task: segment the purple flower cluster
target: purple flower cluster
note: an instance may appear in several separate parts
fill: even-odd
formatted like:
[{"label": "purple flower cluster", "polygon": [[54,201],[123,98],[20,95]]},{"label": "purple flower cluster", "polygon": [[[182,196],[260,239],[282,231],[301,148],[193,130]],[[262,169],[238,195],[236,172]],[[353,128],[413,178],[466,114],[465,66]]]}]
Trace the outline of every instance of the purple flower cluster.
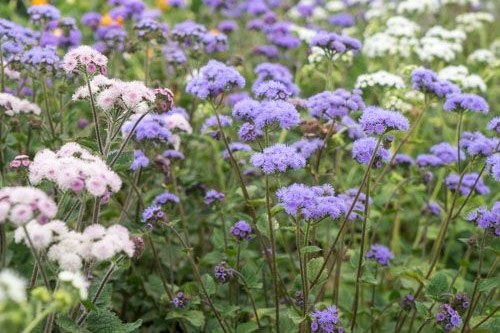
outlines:
[{"label": "purple flower cluster", "polygon": [[444,303],[440,307],[438,312],[436,315],[436,323],[440,326],[446,331],[450,331],[461,326],[462,324],[462,320],[458,312],[453,309],[449,304]]},{"label": "purple flower cluster", "polygon": [[339,34],[323,31],[321,31],[311,38],[310,45],[312,47],[317,47],[322,48],[326,52],[335,54],[340,53],[344,53],[350,51],[357,52],[361,50],[361,42],[358,40],[350,37],[346,35],[337,35]]},{"label": "purple flower cluster", "polygon": [[218,24],[217,29],[225,34],[229,34],[233,32],[238,29],[238,24],[236,21],[232,20],[225,20],[223,21],[222,21]]},{"label": "purple flower cluster", "polygon": [[456,174],[449,175],[445,180],[445,183],[449,190],[454,191],[459,191],[462,196],[467,196],[472,191],[479,195],[485,195],[490,192],[489,188],[485,185],[482,179],[480,178],[478,173],[472,172],[474,173],[468,173],[464,175],[462,181],[460,182],[460,177]]},{"label": "purple flower cluster", "polygon": [[256,96],[261,99],[274,100],[285,100],[291,96],[291,92],[289,91],[287,86],[282,83],[278,81],[269,80],[261,83],[260,85],[253,87],[253,91]]},{"label": "purple flower cluster", "polygon": [[482,229],[487,229],[494,235],[498,237],[500,236],[500,201],[496,201],[492,207],[490,211],[485,207],[481,207],[477,209],[470,213],[467,217],[467,221],[473,222],[476,226]]},{"label": "purple flower cluster", "polygon": [[239,130],[238,131],[239,138],[243,141],[248,142],[253,141],[257,138],[262,136],[263,135],[263,131],[255,126],[255,125],[249,122],[246,122],[241,125]]},{"label": "purple flower cluster", "polygon": [[307,101],[307,107],[311,116],[319,119],[322,118],[328,120],[339,119],[347,115],[351,112],[354,112],[360,110],[364,110],[365,106],[361,96],[361,91],[357,90],[350,92],[344,89],[338,89],[334,91],[325,91],[310,97]]},{"label": "purple flower cluster", "polygon": [[[346,211],[346,215],[352,205],[353,209],[348,217],[350,221],[358,220],[361,216],[355,212],[358,211],[363,211],[367,202],[366,194],[360,193],[355,203],[354,200],[359,190],[358,188],[351,188],[344,192],[339,194],[338,197],[344,201],[346,205],[347,210]],[[373,200],[369,196],[368,200],[368,204],[372,204]]]},{"label": "purple flower cluster", "polygon": [[344,28],[350,27],[355,25],[355,18],[351,15],[345,12],[344,12],[329,17],[328,21],[330,25],[338,26]]},{"label": "purple flower cluster", "polygon": [[473,94],[457,93],[453,93],[455,94],[448,95],[444,104],[443,109],[450,112],[461,112],[466,110],[478,113],[489,113],[489,105],[483,97]]},{"label": "purple flower cluster", "polygon": [[200,24],[196,23],[192,21],[184,21],[174,26],[170,33],[173,40],[178,42],[184,47],[188,49],[197,49],[201,48],[202,40],[205,35],[207,31],[206,27]]},{"label": "purple flower cluster", "polygon": [[2,56],[6,59],[10,59],[10,58],[23,52],[27,47],[32,46],[38,43],[39,36],[38,32],[35,32],[30,29],[26,28],[11,21],[3,19],[0,19],[0,38],[2,42],[1,45]]},{"label": "purple flower cluster", "polygon": [[[253,151],[251,146],[250,145],[239,142],[231,142],[229,145],[229,149],[233,154],[233,156],[235,152],[241,151],[245,152],[249,152]],[[223,154],[222,155],[225,160],[229,159],[229,154],[227,150],[224,150]]]},{"label": "purple flower cluster", "polygon": [[[219,125],[218,121],[217,116],[211,116],[207,118],[206,118],[200,130],[201,133],[205,134],[209,132],[210,130],[214,130],[217,134],[219,130]],[[228,127],[232,125],[233,121],[229,116],[221,115],[219,117],[220,121],[220,125],[224,128],[224,127]]]},{"label": "purple flower cluster", "polygon": [[407,167],[411,166],[416,162],[411,157],[405,154],[396,154],[393,161],[393,165],[399,165]]},{"label": "purple flower cluster", "polygon": [[[172,134],[167,127],[167,123],[164,115],[152,114],[147,114],[137,125],[135,128],[133,138],[139,142],[145,140],[155,140],[169,142],[172,138]],[[123,137],[125,137],[133,130],[136,120],[132,120],[124,123],[121,129]]]},{"label": "purple flower cluster", "polygon": [[310,327],[312,332],[319,333],[344,333],[344,327],[340,326],[339,319],[339,314],[336,307],[332,305],[328,307],[323,310],[317,310],[311,313],[311,323]]},{"label": "purple flower cluster", "polygon": [[67,17],[59,20],[48,22],[41,36],[40,41],[41,46],[57,46],[61,47],[66,48],[74,47],[79,45],[81,41],[82,35],[80,31],[77,26],[75,18]]},{"label": "purple flower cluster", "polygon": [[292,32],[290,28],[291,27],[290,23],[286,22],[276,22],[276,23],[264,27],[264,32],[265,30],[267,40],[272,44],[280,48],[285,49],[292,49],[296,48],[300,45],[300,41]]},{"label": "purple flower cluster", "polygon": [[279,57],[279,49],[274,45],[256,45],[253,50],[253,54],[257,55],[261,55],[266,57],[269,59],[278,59]]},{"label": "purple flower cluster", "polygon": [[362,164],[369,165],[372,158],[376,149],[376,154],[372,166],[374,168],[380,168],[383,162],[389,159],[390,155],[389,151],[381,145],[377,146],[377,139],[372,137],[367,137],[356,140],[353,144],[352,151],[352,156],[358,163]]},{"label": "purple flower cluster", "polygon": [[283,65],[275,63],[260,63],[254,70],[257,76],[252,88],[255,92],[256,87],[266,81],[271,81],[269,80],[280,82],[285,85],[292,96],[297,96],[300,91],[298,87],[293,83],[293,77],[288,68]]},{"label": "purple flower cluster", "polygon": [[411,294],[406,294],[400,301],[400,305],[403,310],[407,311],[411,311],[415,306],[415,297]]},{"label": "purple flower cluster", "polygon": [[152,206],[147,207],[142,213],[142,222],[150,224],[157,221],[164,221],[166,218],[165,214],[160,206],[150,205]]},{"label": "purple flower cluster", "polygon": [[436,73],[426,68],[421,67],[416,69],[411,73],[411,77],[413,89],[421,91],[424,93],[434,95],[440,98],[446,97],[451,94],[458,93],[460,92],[460,88],[454,84],[444,80],[440,79]]},{"label": "purple flower cluster", "polygon": [[165,45],[162,49],[162,53],[168,64],[172,66],[176,66],[181,65],[187,62],[187,58],[186,55],[177,43],[173,42],[169,42],[165,44]]},{"label": "purple flower cluster", "polygon": [[[444,165],[448,165],[454,163],[458,161],[458,152],[457,148],[446,142],[443,142],[432,146],[430,150],[431,154],[422,154],[418,156],[416,162],[419,167],[436,167]],[[460,151],[460,159],[463,160],[465,159],[465,155],[463,151]]]},{"label": "purple flower cluster", "polygon": [[219,61],[214,60],[210,60],[207,64],[200,69],[199,74],[193,77],[188,83],[186,87],[186,91],[191,94],[196,96],[201,99],[215,98],[222,93],[230,90],[236,87],[243,88],[245,84],[245,80],[238,72],[235,68],[227,66]]},{"label": "purple flower cluster", "polygon": [[488,129],[495,132],[500,133],[500,117],[495,117],[488,123],[487,128]]},{"label": "purple flower cluster", "polygon": [[216,281],[222,284],[229,282],[233,277],[234,277],[235,273],[234,269],[228,266],[228,265],[224,260],[214,267],[214,276]]},{"label": "purple flower cluster", "polygon": [[372,260],[376,261],[379,264],[383,266],[389,266],[391,261],[394,257],[393,253],[386,247],[382,245],[378,244],[373,244],[370,248],[370,250],[366,252],[365,257]]},{"label": "purple flower cluster", "polygon": [[425,207],[424,210],[425,212],[435,216],[440,216],[441,212],[441,208],[438,203],[434,202],[428,202]]},{"label": "purple flower cluster", "polygon": [[142,168],[144,168],[148,166],[150,161],[149,160],[147,156],[140,150],[135,150],[134,153],[134,159],[130,167],[131,171],[136,171]]},{"label": "purple flower cluster", "polygon": [[303,184],[293,184],[287,187],[283,187],[278,190],[276,194],[279,202],[283,206],[286,213],[293,216],[300,216],[307,220],[318,220],[328,216],[333,219],[337,219],[346,212],[346,206],[345,202],[334,195],[334,190],[330,185],[314,186],[310,187]]},{"label": "purple flower cluster", "polygon": [[245,221],[241,220],[237,222],[231,227],[230,232],[236,239],[240,241],[244,240],[248,241],[252,239],[252,236],[253,232],[252,227]]},{"label": "purple flower cluster", "polygon": [[60,59],[57,53],[55,48],[51,47],[42,47],[36,46],[23,53],[21,57],[20,62],[31,69],[33,71],[40,71],[44,73],[55,73],[60,67]]},{"label": "purple flower cluster", "polygon": [[266,174],[270,174],[278,172],[284,172],[288,169],[299,169],[304,167],[306,162],[303,156],[298,153],[294,148],[283,144],[275,144],[275,145],[265,148],[262,153],[255,153],[250,160],[253,166],[261,169]]},{"label": "purple flower cluster", "polygon": [[407,131],[409,128],[409,122],[407,118],[398,112],[386,110],[382,109],[378,107],[371,107],[371,106],[364,109],[363,113],[359,121],[362,129],[369,135],[376,134],[380,135],[392,130]]},{"label": "purple flower cluster", "polygon": [[226,35],[222,33],[208,33],[203,36],[202,41],[202,42],[204,46],[204,50],[208,53],[222,52],[227,51],[228,44],[228,40]]},{"label": "purple flower cluster", "polygon": [[187,298],[185,294],[181,291],[180,291],[176,293],[174,299],[173,297],[172,303],[173,307],[177,309],[185,309],[189,302],[189,298]]},{"label": "purple flower cluster", "polygon": [[313,154],[323,146],[323,140],[316,138],[310,139],[304,138],[292,144],[291,146],[296,149],[298,153],[302,155],[305,159],[309,159],[311,156]]},{"label": "purple flower cluster", "polygon": [[485,136],[480,132],[463,132],[460,141],[460,146],[465,149],[468,155],[472,156],[481,155],[487,157],[495,153],[498,148],[500,140],[497,138],[489,138]]},{"label": "purple flower cluster", "polygon": [[179,197],[167,191],[165,191],[154,198],[152,205],[155,206],[162,206],[167,204],[170,203],[174,204],[174,205],[179,203]]},{"label": "purple flower cluster", "polygon": [[223,201],[225,197],[224,193],[214,190],[208,190],[205,194],[204,201],[207,206],[210,205],[212,205],[214,203],[221,202]]},{"label": "purple flower cluster", "polygon": [[455,295],[454,296],[451,301],[450,304],[454,310],[455,309],[459,314],[464,314],[470,306],[471,305],[471,301],[467,294],[463,293],[459,293]]},{"label": "purple flower cluster", "polygon": [[150,41],[155,40],[161,43],[165,42],[167,37],[168,29],[167,25],[150,18],[143,18],[134,25],[134,29],[138,38],[144,41]]},{"label": "purple flower cluster", "polygon": [[38,24],[42,23],[43,24],[50,21],[56,20],[60,18],[60,11],[55,7],[51,5],[38,5],[29,7],[27,12],[30,17],[30,21],[34,23]]},{"label": "purple flower cluster", "polygon": [[487,170],[492,177],[497,181],[500,181],[500,153],[496,153],[488,157],[486,162]]},{"label": "purple flower cluster", "polygon": [[272,126],[270,125],[276,124],[282,129],[289,129],[294,127],[298,125],[300,121],[300,116],[293,104],[280,100],[276,100],[274,101],[266,101],[262,102],[259,108],[257,113],[254,117],[253,121],[258,129],[263,129],[267,126]]},{"label": "purple flower cluster", "polygon": [[102,18],[101,14],[97,12],[87,12],[82,16],[81,21],[82,25],[86,26],[92,29],[92,30],[96,30],[99,26],[101,22]]}]

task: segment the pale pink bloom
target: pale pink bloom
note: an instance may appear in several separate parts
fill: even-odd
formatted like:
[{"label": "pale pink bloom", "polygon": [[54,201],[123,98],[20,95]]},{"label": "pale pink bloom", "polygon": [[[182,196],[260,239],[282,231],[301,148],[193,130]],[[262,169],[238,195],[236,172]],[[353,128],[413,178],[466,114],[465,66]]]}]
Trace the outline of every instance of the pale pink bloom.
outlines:
[{"label": "pale pink bloom", "polygon": [[93,224],[87,227],[86,227],[83,233],[85,235],[89,237],[89,239],[93,240],[102,238],[106,233],[106,228],[98,224]]},{"label": "pale pink bloom", "polygon": [[6,93],[0,93],[0,111],[3,111],[6,115],[11,116],[22,114],[28,114],[30,113],[36,115],[40,115],[41,109],[37,105],[30,102],[26,100],[20,99],[13,95]]},{"label": "pale pink bloom", "polygon": [[9,218],[12,223],[19,226],[24,224],[33,218],[33,212],[32,208],[28,205],[24,204],[17,204],[11,209]]}]

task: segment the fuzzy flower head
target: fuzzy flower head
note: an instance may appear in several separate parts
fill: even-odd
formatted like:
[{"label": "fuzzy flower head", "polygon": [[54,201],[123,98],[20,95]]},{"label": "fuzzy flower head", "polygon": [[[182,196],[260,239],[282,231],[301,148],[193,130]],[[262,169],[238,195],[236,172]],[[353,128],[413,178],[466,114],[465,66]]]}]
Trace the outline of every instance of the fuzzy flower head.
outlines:
[{"label": "fuzzy flower head", "polygon": [[39,5],[35,6],[28,7],[28,14],[30,17],[30,21],[36,24],[43,24],[47,22],[56,20],[60,18],[60,11],[55,7],[51,5]]},{"label": "fuzzy flower head", "polygon": [[497,138],[490,138],[485,136],[480,132],[463,132],[460,140],[460,144],[461,148],[464,148],[468,155],[473,156],[479,155],[487,157],[495,153],[498,149],[500,140]]},{"label": "fuzzy flower head", "polygon": [[6,93],[0,93],[0,111],[1,111],[8,116],[11,117],[19,115],[28,114],[40,115],[41,110],[37,105],[32,103],[27,100],[23,99],[19,99],[19,98],[13,95]]},{"label": "fuzzy flower head", "polygon": [[421,67],[414,70],[411,74],[411,78],[413,89],[418,90],[424,93],[433,95],[442,98],[452,94],[458,93],[460,92],[460,88],[454,84],[444,80],[440,79],[436,73],[426,68]]},{"label": "fuzzy flower head", "polygon": [[318,47],[324,50],[328,53],[335,54],[341,53],[345,53],[349,51],[359,52],[361,49],[361,44],[359,40],[350,37],[346,35],[337,35],[339,34],[324,31],[320,31],[311,39],[310,46],[313,47]]},{"label": "fuzzy flower head", "polygon": [[138,38],[143,41],[156,41],[161,44],[165,42],[167,37],[168,28],[167,28],[166,24],[157,21],[151,18],[143,18],[134,25],[134,29]]},{"label": "fuzzy flower head", "polygon": [[478,95],[473,94],[455,93],[447,96],[443,107],[444,111],[455,112],[469,111],[477,113],[489,113],[489,106],[485,99]]},{"label": "fuzzy flower head", "polygon": [[224,193],[214,190],[208,190],[205,194],[204,201],[207,206],[211,205],[215,203],[221,202],[223,201],[225,197]]},{"label": "fuzzy flower head", "polygon": [[258,85],[253,87],[253,91],[256,96],[261,99],[274,100],[285,100],[289,98],[292,94],[288,87],[281,82],[277,81],[269,80],[271,81],[265,81]]},{"label": "fuzzy flower head", "polygon": [[496,153],[488,157],[486,162],[487,170],[492,177],[498,182],[500,181],[500,153]]},{"label": "fuzzy flower head", "polygon": [[304,167],[306,162],[303,156],[298,153],[294,148],[283,144],[275,144],[275,145],[265,148],[262,153],[255,153],[251,158],[251,163],[254,167],[259,168],[266,174],[270,174],[280,172],[284,172],[288,169],[299,169]]},{"label": "fuzzy flower head", "polygon": [[323,140],[322,140],[318,138],[308,139],[305,138],[293,143],[291,146],[296,149],[298,153],[302,155],[305,159],[309,159],[314,153],[323,147]]},{"label": "fuzzy flower head", "polygon": [[131,171],[137,171],[142,168],[146,168],[149,164],[149,160],[147,156],[140,150],[135,150],[134,153],[134,159],[130,167]]},{"label": "fuzzy flower head", "polygon": [[439,310],[436,315],[436,323],[440,326],[447,332],[457,328],[462,325],[462,320],[458,312],[453,309],[450,305],[445,303],[440,306]]},{"label": "fuzzy flower head", "polygon": [[55,73],[59,70],[60,66],[60,59],[54,47],[44,47],[36,46],[23,53],[20,59],[21,64],[27,67],[31,72],[35,72],[40,71],[44,73]]},{"label": "fuzzy flower head", "polygon": [[392,252],[386,247],[382,245],[378,244],[373,244],[370,249],[365,255],[366,258],[376,261],[379,264],[383,266],[389,266],[390,264],[390,260],[394,258],[394,256]]},{"label": "fuzzy flower head", "polygon": [[70,142],[63,146],[56,152],[46,149],[39,151],[35,156],[29,168],[29,177],[31,184],[36,185],[45,180],[56,184],[61,191],[71,191],[74,193],[79,193],[85,190],[90,194],[97,197],[101,197],[110,192],[115,193],[121,188],[122,182],[119,176],[107,166],[105,162],[99,157],[94,155],[86,149],[74,142]]},{"label": "fuzzy flower head", "polygon": [[455,174],[448,175],[445,180],[445,184],[450,191],[457,191],[463,196],[467,196],[472,191],[479,195],[485,195],[490,192],[489,188],[485,185],[483,181],[480,177],[478,173],[472,172],[474,173],[468,173],[464,175],[461,182],[459,175]]},{"label": "fuzzy flower head", "polygon": [[298,125],[300,121],[300,116],[294,105],[288,102],[280,100],[273,101],[266,101],[261,103],[259,108],[257,112],[254,117],[254,123],[256,127],[261,130],[268,126],[275,125],[282,129],[289,129],[294,127]]},{"label": "fuzzy flower head", "polygon": [[500,237],[500,201],[496,201],[493,205],[490,211],[485,207],[481,207],[475,210],[468,215],[466,219],[467,221],[472,222],[478,227],[482,229],[487,229],[489,232],[497,237]]},{"label": "fuzzy flower head", "polygon": [[357,90],[350,92],[343,89],[338,89],[334,91],[325,91],[310,97],[307,101],[307,107],[311,116],[318,118],[322,118],[327,120],[340,119],[352,112],[363,110],[365,106],[361,96],[361,91]]},{"label": "fuzzy flower head", "polygon": [[234,276],[235,274],[234,269],[228,266],[228,265],[224,260],[214,267],[214,276],[216,281],[222,284],[229,282]]},{"label": "fuzzy flower head", "polygon": [[252,227],[245,221],[241,220],[237,222],[231,227],[230,232],[236,239],[240,241],[244,240],[248,241],[252,239],[252,236],[253,232]]},{"label": "fuzzy flower head", "polygon": [[489,130],[493,131],[497,133],[500,133],[500,117],[495,117],[488,123],[487,128]]},{"label": "fuzzy flower head", "polygon": [[90,75],[100,73],[104,75],[107,73],[107,65],[108,59],[103,54],[89,46],[84,45],[76,48],[72,49],[64,56],[62,66],[64,70],[68,73],[79,71],[86,72]]},{"label": "fuzzy flower head", "polygon": [[6,223],[8,221],[18,226],[23,225],[29,221],[35,219],[41,224],[45,223],[56,215],[57,211],[57,206],[55,202],[42,191],[33,187],[4,187],[0,189],[0,224]]},{"label": "fuzzy flower head", "polygon": [[407,118],[398,112],[385,110],[378,107],[368,107],[364,110],[359,122],[359,123],[365,132],[370,135],[375,134],[380,135],[392,130],[407,131],[409,128],[409,122]]},{"label": "fuzzy flower head", "polygon": [[328,307],[323,310],[317,310],[311,313],[311,323],[310,327],[312,332],[319,333],[344,333],[344,328],[340,324],[339,319],[339,315],[338,311],[336,307],[332,305]]},{"label": "fuzzy flower head", "polygon": [[173,297],[172,303],[173,307],[177,309],[184,309],[189,303],[190,299],[181,291],[180,291],[176,293],[174,299]]},{"label": "fuzzy flower head", "polygon": [[370,137],[365,137],[367,138],[362,138],[355,141],[352,148],[352,156],[358,163],[362,164],[369,165],[372,158],[376,149],[376,154],[372,166],[373,168],[377,168],[381,167],[383,161],[389,160],[390,155],[389,151],[381,145],[377,146],[377,139]]},{"label": "fuzzy flower head", "polygon": [[234,88],[243,88],[245,84],[245,80],[238,72],[235,68],[226,65],[216,60],[210,60],[207,64],[201,68],[198,74],[189,81],[186,87],[187,92],[203,100],[216,97],[222,93],[227,92]]},{"label": "fuzzy flower head", "polygon": [[287,67],[281,64],[273,63],[262,63],[256,66],[254,71],[257,77],[253,85],[252,90],[254,90],[261,84],[266,81],[275,81],[280,82],[287,87],[292,96],[297,96],[300,91],[298,87],[294,84],[293,76],[290,71]]},{"label": "fuzzy flower head", "polygon": [[23,303],[27,300],[27,296],[26,292],[27,284],[25,280],[15,272],[9,269],[2,269],[0,272],[0,304],[3,305],[9,301],[12,301],[16,303]]}]

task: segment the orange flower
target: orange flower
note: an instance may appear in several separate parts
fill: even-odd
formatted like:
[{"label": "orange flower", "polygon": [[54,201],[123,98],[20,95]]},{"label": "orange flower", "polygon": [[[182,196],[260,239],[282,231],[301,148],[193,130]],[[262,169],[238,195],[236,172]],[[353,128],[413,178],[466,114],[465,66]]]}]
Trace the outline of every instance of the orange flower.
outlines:
[{"label": "orange flower", "polygon": [[210,33],[213,35],[219,35],[220,33],[220,31],[218,29],[214,28],[210,30]]},{"label": "orange flower", "polygon": [[31,0],[31,5],[33,6],[44,5],[48,4],[48,0]]},{"label": "orange flower", "polygon": [[163,11],[167,11],[170,7],[169,2],[169,0],[157,0],[156,3],[158,8]]},{"label": "orange flower", "polygon": [[102,22],[100,22],[102,26],[108,26],[112,24],[113,22],[113,20],[109,14],[106,14],[102,16],[101,21]]}]

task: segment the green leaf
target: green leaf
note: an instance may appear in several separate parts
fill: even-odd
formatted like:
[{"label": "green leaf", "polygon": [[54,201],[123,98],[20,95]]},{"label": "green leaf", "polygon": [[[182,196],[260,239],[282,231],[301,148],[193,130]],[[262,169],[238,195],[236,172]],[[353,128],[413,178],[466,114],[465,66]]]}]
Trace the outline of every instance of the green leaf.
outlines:
[{"label": "green leaf", "polygon": [[258,330],[258,326],[256,323],[252,322],[246,322],[248,323],[239,324],[237,329],[236,332],[239,333],[250,333],[255,331]]},{"label": "green leaf", "polygon": [[84,328],[79,327],[75,322],[73,319],[66,315],[59,315],[56,320],[56,325],[63,330],[69,333],[88,333],[91,332]]},{"label": "green leaf", "polygon": [[313,253],[318,252],[322,250],[320,247],[316,246],[304,246],[306,247],[302,247],[301,250],[302,253]]},{"label": "green leaf", "polygon": [[306,319],[301,314],[297,313],[294,309],[290,308],[287,313],[289,318],[291,319],[293,323],[297,325],[303,322]]},{"label": "green leaf", "polygon": [[203,275],[201,279],[204,286],[209,296],[215,294],[216,290],[216,285],[214,280],[211,275],[210,275],[207,273]]},{"label": "green leaf", "polygon": [[133,323],[124,323],[120,320],[116,314],[108,310],[100,310],[91,312],[86,321],[86,329],[93,333],[123,333],[136,332],[141,325],[143,320],[139,320]]},{"label": "green leaf", "polygon": [[267,219],[263,216],[259,219],[258,220],[256,226],[257,228],[260,232],[262,234],[268,238],[269,238],[269,227]]},{"label": "green leaf", "polygon": [[499,287],[500,285],[500,279],[496,278],[489,278],[487,279],[482,279],[479,283],[478,290],[481,292],[489,292],[494,289]]},{"label": "green leaf", "polygon": [[437,273],[431,280],[427,288],[427,291],[429,295],[435,298],[437,298],[444,293],[446,293],[448,289],[448,283],[446,275],[443,273]]},{"label": "green leaf", "polygon": [[189,310],[191,311],[186,311],[183,317],[192,325],[196,327],[201,327],[203,326],[205,322],[205,318],[203,312],[196,310]]},{"label": "green leaf", "polygon": [[[307,269],[308,279],[310,282],[314,281],[314,280],[319,273],[322,266],[324,262],[324,258],[322,257],[317,257],[319,258],[314,258],[310,260],[307,264]],[[326,270],[323,270],[322,274],[318,280],[318,284],[326,278]]]},{"label": "green leaf", "polygon": [[428,309],[425,305],[425,304],[419,301],[415,301],[415,306],[417,313],[418,313],[423,316],[426,316],[428,313]]}]

